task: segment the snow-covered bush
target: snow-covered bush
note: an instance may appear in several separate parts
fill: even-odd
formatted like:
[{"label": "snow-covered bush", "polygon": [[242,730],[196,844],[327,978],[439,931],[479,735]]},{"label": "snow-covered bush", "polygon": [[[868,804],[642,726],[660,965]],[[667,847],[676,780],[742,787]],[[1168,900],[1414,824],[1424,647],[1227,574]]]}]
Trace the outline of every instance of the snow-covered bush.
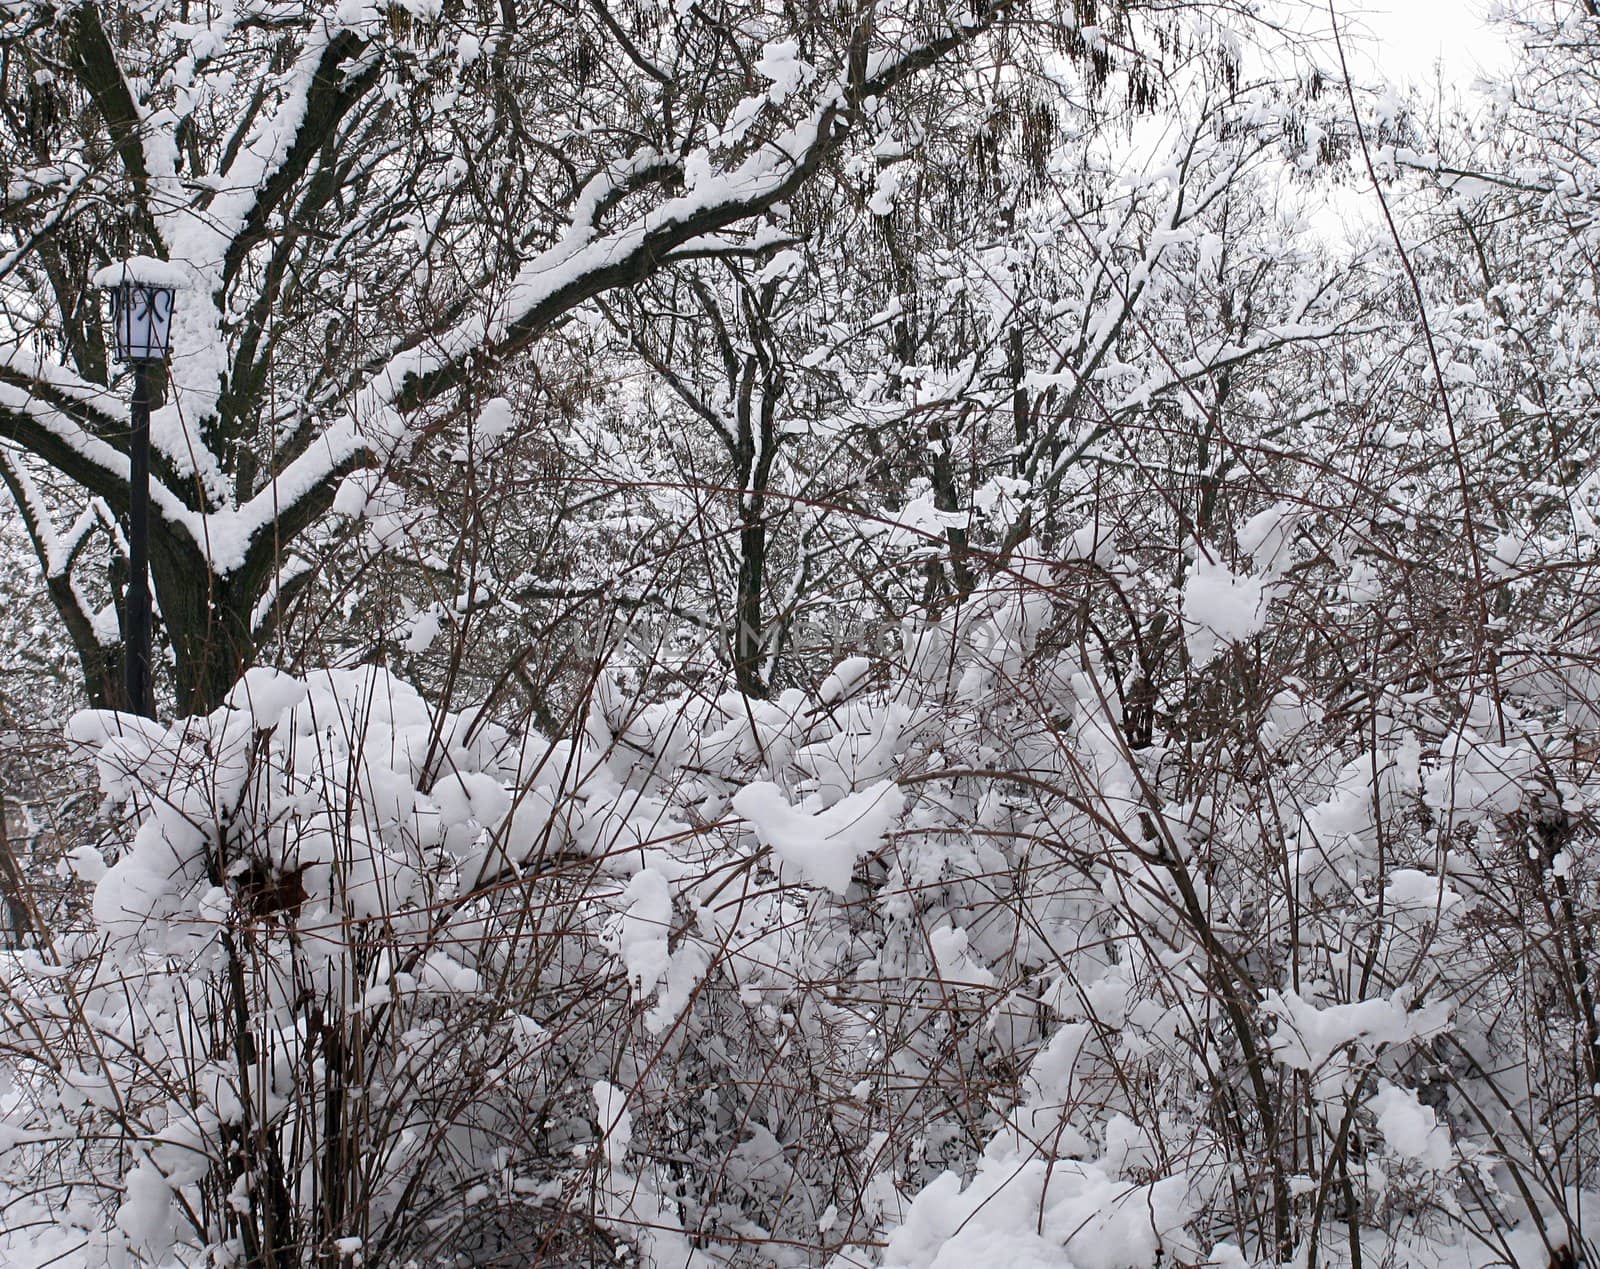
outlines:
[{"label": "snow-covered bush", "polygon": [[1554,679],[1453,716],[1428,694],[1381,691],[1355,713],[1309,683],[1268,676],[1274,611],[1302,600],[1258,569],[1248,615],[1211,595],[1213,635],[1193,690],[1233,690],[1243,722],[1131,744],[1119,676],[1073,639],[1072,569],[1023,554],[1014,570],[937,620],[906,623],[891,658],[848,658],[813,692],[641,699],[621,673],[600,676],[581,725],[555,739],[430,705],[386,670],[250,671],[215,713],[166,725],[95,712],[72,722],[124,827],[75,862],[94,885],[94,929],[6,963],[3,1115],[7,1255],[20,1264],[69,1250],[85,1263],[485,1263],[505,1254],[571,1264],[631,1246],[647,1264],[1141,1265],[1336,1260],[1533,1264],[1581,1241],[1594,1139],[1590,784]]}]

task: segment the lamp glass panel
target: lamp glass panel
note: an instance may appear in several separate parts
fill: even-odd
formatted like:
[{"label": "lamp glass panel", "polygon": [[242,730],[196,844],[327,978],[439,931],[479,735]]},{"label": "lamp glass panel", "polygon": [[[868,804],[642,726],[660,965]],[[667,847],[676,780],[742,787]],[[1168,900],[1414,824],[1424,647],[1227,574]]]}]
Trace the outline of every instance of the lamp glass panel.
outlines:
[{"label": "lamp glass panel", "polygon": [[128,282],[113,289],[113,327],[118,359],[124,361],[162,360],[167,355],[175,290],[171,288]]}]

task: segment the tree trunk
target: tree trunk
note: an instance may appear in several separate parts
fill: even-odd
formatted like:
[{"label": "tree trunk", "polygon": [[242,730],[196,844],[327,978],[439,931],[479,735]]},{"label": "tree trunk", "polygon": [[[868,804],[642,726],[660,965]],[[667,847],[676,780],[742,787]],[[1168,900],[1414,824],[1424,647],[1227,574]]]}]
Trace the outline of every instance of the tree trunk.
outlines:
[{"label": "tree trunk", "polygon": [[180,717],[206,713],[218,707],[254,655],[249,619],[258,590],[247,577],[215,575],[199,551],[176,540],[174,536],[163,534],[151,538],[151,565],[164,628],[173,653],[175,684],[175,713]]}]

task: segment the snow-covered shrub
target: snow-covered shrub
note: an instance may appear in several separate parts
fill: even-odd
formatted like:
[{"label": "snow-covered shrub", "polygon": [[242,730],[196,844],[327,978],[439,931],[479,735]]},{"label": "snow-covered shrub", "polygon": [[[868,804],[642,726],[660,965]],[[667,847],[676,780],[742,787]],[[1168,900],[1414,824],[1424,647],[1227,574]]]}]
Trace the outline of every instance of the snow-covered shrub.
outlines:
[{"label": "snow-covered shrub", "polygon": [[[1531,1264],[1581,1240],[1594,1139],[1590,786],[1555,688],[1450,712],[1429,694],[1380,691],[1355,715],[1306,680],[1267,673],[1275,610],[1304,601],[1262,568],[1227,589],[1251,596],[1248,620],[1213,593],[1188,716],[1174,703],[1152,743],[1124,717],[1129,681],[1071,637],[1070,568],[1021,554],[1013,571],[935,619],[907,622],[892,657],[847,659],[812,692],[642,699],[621,674],[601,675],[581,723],[558,739],[435,708],[385,670],[250,671],[215,713],[165,726],[101,712],[73,721],[125,826],[78,864],[94,884],[94,928],[6,964],[3,1114],[8,1255],[72,1252],[86,1263],[487,1263],[499,1256],[575,1264],[626,1245],[652,1265],[1120,1266],[1332,1260]],[[1208,692],[1234,692],[1238,721],[1197,731]]]}]

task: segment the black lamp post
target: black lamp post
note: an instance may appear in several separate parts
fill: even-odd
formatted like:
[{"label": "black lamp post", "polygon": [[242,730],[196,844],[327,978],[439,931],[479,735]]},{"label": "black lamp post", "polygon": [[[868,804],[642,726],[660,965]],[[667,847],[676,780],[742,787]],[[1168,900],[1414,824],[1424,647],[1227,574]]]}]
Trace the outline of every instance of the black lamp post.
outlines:
[{"label": "black lamp post", "polygon": [[152,619],[148,561],[151,368],[166,359],[176,287],[171,264],[139,257],[101,271],[94,280],[110,292],[116,360],[133,366],[129,460],[129,576],[125,601],[124,653],[125,691],[129,710],[154,718],[151,640]]}]

